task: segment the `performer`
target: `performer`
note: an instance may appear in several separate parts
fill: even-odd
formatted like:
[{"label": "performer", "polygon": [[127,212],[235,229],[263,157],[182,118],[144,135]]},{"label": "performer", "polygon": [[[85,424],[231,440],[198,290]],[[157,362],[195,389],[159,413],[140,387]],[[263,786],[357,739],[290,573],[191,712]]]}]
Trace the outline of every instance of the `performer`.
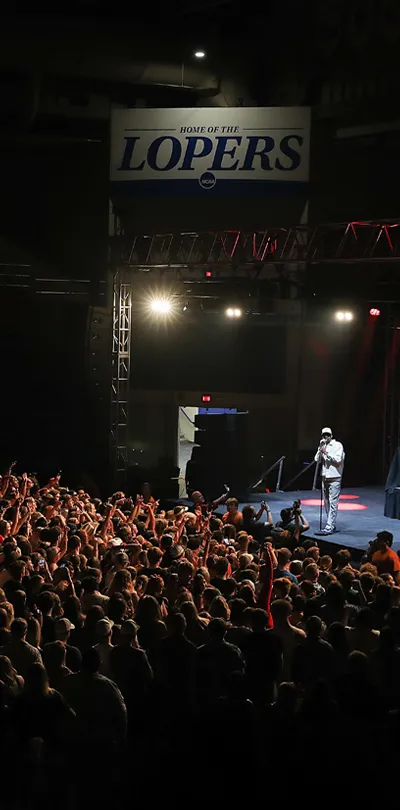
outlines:
[{"label": "performer", "polygon": [[336,530],[336,520],[345,456],[343,445],[334,439],[330,428],[326,427],[322,429],[322,435],[319,447],[315,456],[315,461],[321,463],[322,481],[324,500],[327,517],[327,522],[325,527],[321,532],[322,535],[328,535],[333,534]]}]

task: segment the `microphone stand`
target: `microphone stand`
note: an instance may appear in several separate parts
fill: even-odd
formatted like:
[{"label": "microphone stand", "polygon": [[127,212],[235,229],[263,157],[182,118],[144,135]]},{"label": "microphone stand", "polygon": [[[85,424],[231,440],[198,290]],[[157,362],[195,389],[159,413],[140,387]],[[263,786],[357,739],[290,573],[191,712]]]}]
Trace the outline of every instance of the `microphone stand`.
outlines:
[{"label": "microphone stand", "polygon": [[320,533],[322,530],[322,514],[323,496],[324,496],[323,489],[323,484],[322,469],[321,472],[321,477],[320,496]]},{"label": "microphone stand", "polygon": [[[323,467],[323,461],[321,457],[320,462],[320,472],[321,476],[320,495],[320,531],[321,533],[323,528],[322,525],[322,511],[324,499],[323,482],[323,477],[322,473]],[[321,442],[320,446],[321,454],[322,456],[322,447],[325,446],[326,448],[326,442]]]}]

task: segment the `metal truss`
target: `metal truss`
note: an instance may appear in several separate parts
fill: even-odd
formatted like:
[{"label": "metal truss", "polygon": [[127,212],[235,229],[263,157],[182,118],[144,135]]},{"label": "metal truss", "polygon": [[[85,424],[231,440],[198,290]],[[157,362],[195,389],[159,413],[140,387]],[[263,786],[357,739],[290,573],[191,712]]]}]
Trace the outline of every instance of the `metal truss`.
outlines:
[{"label": "metal truss", "polygon": [[110,432],[112,465],[117,477],[117,482],[123,482],[126,473],[128,462],[128,429],[129,395],[132,310],[132,273],[121,270],[114,275],[113,298],[112,346],[112,375],[111,398],[111,428]]},{"label": "metal truss", "polygon": [[400,261],[400,220],[383,220],[378,222],[358,221],[311,226],[306,225],[253,231],[239,230],[228,230],[212,232],[186,232],[165,234],[128,236],[120,229],[120,235],[115,237],[111,250],[116,265],[125,264],[137,271],[168,268],[172,269],[187,268],[203,270],[208,267],[228,267],[237,273],[253,267],[259,272],[267,265],[300,265],[347,264]]}]

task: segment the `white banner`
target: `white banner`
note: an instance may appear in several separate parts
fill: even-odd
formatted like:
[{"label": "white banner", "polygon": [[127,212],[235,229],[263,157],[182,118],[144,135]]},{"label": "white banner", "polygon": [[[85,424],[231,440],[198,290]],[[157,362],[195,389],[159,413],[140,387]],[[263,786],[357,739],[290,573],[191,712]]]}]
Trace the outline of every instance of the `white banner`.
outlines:
[{"label": "white banner", "polygon": [[116,109],[112,114],[110,178],[116,192],[138,193],[154,192],[156,188],[171,193],[191,193],[244,191],[285,192],[309,180],[310,109],[301,107],[275,108],[229,108],[151,109]]}]

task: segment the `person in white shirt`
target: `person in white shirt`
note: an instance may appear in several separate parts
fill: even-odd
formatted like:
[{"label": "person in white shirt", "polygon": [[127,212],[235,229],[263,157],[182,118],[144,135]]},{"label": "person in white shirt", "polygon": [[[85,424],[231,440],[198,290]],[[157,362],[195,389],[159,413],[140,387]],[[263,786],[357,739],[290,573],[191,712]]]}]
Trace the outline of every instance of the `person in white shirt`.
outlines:
[{"label": "person in white shirt", "polygon": [[320,445],[315,455],[315,461],[321,464],[321,468],[324,500],[327,517],[327,524],[320,534],[325,535],[333,534],[336,530],[336,520],[345,456],[343,445],[334,439],[330,428],[326,427],[322,429]]}]

